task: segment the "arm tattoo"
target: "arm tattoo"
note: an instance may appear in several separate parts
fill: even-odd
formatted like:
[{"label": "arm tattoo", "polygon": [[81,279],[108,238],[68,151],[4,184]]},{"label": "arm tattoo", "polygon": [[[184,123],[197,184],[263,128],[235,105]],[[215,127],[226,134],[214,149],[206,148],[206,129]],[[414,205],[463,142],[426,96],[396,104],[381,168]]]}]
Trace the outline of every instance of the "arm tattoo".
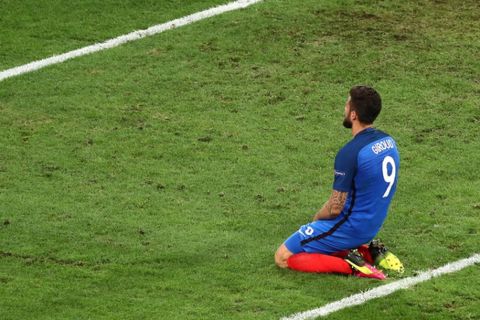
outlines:
[{"label": "arm tattoo", "polygon": [[329,213],[331,217],[335,217],[339,215],[343,209],[344,206],[347,198],[347,192],[342,192],[334,190],[333,191],[329,200]]}]

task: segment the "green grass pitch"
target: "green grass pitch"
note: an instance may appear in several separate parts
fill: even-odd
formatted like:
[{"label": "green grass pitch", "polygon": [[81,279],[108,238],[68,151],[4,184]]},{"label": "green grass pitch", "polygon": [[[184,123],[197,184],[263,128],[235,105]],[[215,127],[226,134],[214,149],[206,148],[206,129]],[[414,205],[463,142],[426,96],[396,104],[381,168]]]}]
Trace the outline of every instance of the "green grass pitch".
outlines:
[{"label": "green grass pitch", "polygon": [[[396,138],[402,157],[399,186],[387,220],[379,235],[406,264],[406,276],[478,253],[480,241],[480,24],[480,6],[476,0],[368,1],[268,0],[243,10],[228,13],[142,40],[0,82],[0,319],[275,319],[319,306],[382,284],[378,281],[330,275],[304,274],[275,268],[272,256],[278,245],[302,224],[307,223],[331,192],[333,158],[340,147],[352,137],[341,125],[348,88],[356,84],[371,84],[381,93],[385,107],[375,125]],[[226,1],[77,1],[6,1],[0,1],[0,70],[61,53],[214,6]],[[480,270],[477,265],[332,315],[328,319],[480,319]]]}]

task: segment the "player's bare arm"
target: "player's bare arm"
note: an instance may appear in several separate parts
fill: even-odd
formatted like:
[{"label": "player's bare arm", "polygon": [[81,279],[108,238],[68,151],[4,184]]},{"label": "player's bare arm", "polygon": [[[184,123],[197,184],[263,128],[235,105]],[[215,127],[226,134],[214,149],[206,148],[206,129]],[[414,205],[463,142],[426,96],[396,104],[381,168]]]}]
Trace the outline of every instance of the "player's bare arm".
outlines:
[{"label": "player's bare arm", "polygon": [[329,199],[325,203],[321,209],[316,213],[313,219],[315,221],[317,220],[332,219],[338,216],[342,211],[344,207],[347,197],[348,193],[335,190],[333,190],[331,195]]}]

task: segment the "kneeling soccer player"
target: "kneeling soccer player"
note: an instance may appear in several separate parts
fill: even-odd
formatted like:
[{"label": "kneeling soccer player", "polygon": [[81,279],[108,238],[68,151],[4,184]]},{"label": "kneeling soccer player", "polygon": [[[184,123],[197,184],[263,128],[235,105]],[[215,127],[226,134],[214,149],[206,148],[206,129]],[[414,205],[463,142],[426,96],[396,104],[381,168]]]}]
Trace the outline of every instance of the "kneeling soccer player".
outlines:
[{"label": "kneeling soccer player", "polygon": [[354,86],[350,91],[345,107],[343,125],[351,130],[353,137],[338,153],[335,159],[333,190],[329,199],[314,217],[312,222],[302,226],[279,247],[275,255],[275,262],[280,267],[306,272],[329,272],[384,279],[385,275],[371,265],[376,262],[383,267],[402,272],[403,267],[396,257],[385,249],[381,243],[372,240],[380,229],[387,215],[388,208],[396,190],[400,163],[399,154],[395,141],[391,136],[373,127],[373,123],[381,110],[381,98],[373,88],[365,86]]}]

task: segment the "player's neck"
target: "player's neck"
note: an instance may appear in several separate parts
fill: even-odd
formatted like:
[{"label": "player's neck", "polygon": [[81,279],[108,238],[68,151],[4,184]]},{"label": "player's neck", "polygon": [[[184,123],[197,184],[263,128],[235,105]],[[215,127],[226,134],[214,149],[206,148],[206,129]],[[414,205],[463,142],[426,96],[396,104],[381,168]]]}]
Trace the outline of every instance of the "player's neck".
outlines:
[{"label": "player's neck", "polygon": [[374,127],[373,126],[373,124],[365,124],[355,121],[352,124],[352,136],[355,136],[362,131],[368,128]]}]

